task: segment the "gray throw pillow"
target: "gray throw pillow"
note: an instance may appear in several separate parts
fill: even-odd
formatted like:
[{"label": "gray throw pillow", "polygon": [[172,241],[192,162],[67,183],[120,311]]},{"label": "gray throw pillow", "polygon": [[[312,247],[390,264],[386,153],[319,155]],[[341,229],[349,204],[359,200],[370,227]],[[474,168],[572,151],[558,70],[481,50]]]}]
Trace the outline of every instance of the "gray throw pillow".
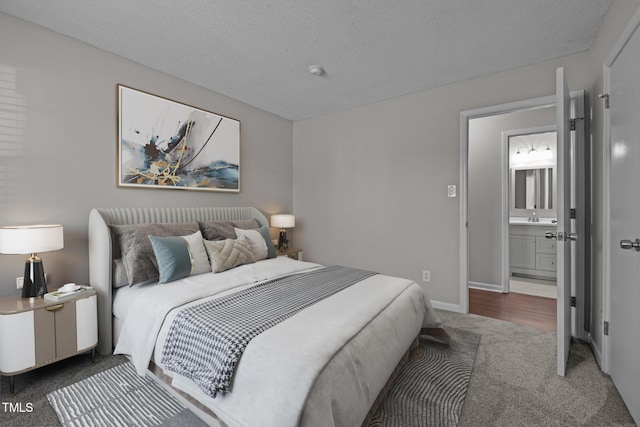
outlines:
[{"label": "gray throw pillow", "polygon": [[118,241],[122,256],[122,260],[126,270],[129,283],[131,286],[151,280],[158,280],[159,274],[155,257],[151,243],[148,236],[182,236],[192,234],[199,230],[198,223],[193,223],[155,223],[149,224],[115,225],[111,226],[112,231]]},{"label": "gray throw pillow", "polygon": [[237,237],[234,228],[247,229],[255,229],[259,228],[259,225],[255,219],[250,219],[248,220],[224,221],[203,221],[199,222],[200,227],[204,239],[209,240],[215,240],[236,239]]}]

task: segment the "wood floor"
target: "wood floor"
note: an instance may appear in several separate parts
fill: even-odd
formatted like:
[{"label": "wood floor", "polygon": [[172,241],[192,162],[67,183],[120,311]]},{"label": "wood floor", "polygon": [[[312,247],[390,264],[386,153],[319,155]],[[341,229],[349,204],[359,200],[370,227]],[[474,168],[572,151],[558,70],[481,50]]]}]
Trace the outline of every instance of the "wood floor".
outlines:
[{"label": "wood floor", "polygon": [[506,294],[469,288],[469,312],[478,315],[499,319],[529,326],[546,331],[556,331],[556,300],[552,299],[515,293],[510,293]]}]

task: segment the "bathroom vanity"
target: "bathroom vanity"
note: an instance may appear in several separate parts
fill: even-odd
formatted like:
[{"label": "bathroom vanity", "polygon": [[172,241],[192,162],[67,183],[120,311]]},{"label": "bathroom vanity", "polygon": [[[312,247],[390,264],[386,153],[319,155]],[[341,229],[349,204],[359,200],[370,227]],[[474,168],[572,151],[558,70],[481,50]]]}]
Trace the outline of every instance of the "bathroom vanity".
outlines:
[{"label": "bathroom vanity", "polygon": [[542,220],[542,222],[527,222],[526,217],[524,220],[516,221],[510,221],[509,230],[509,253],[510,275],[519,276],[550,280],[556,280],[556,250],[557,240],[544,238],[546,232],[556,232],[556,226],[549,221]]}]

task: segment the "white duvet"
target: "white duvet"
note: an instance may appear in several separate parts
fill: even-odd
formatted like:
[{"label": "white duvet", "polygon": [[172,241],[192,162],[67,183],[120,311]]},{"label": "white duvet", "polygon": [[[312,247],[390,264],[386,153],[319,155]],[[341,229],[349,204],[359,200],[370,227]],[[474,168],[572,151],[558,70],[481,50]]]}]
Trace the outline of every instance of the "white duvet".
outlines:
[{"label": "white duvet", "polygon": [[[174,387],[184,390],[209,408],[229,426],[352,426],[361,424],[370,407],[400,359],[422,328],[441,328],[439,319],[419,285],[407,280],[377,274],[321,301],[254,338],[247,347],[236,369],[231,392],[213,399],[201,392],[193,382],[176,374],[173,379]],[[138,290],[134,301],[129,304],[115,353],[130,355],[139,374],[144,375],[151,360],[161,367],[162,346],[172,320],[181,307],[202,302],[201,298],[215,298],[267,279],[320,267],[316,265],[279,257],[239,267],[222,273],[194,276],[164,285],[150,285]]]}]

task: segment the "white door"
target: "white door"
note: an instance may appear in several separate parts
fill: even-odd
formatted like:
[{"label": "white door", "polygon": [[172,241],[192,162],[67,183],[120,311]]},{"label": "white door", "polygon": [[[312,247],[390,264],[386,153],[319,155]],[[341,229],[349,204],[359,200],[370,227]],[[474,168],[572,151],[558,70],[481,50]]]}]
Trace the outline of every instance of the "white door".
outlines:
[{"label": "white door", "polygon": [[640,239],[640,187],[640,119],[640,82],[638,71],[640,67],[640,34],[636,31],[609,69],[611,165],[610,172],[610,256],[609,331],[608,335],[609,347],[608,361],[609,373],[635,421],[640,424],[640,333],[638,329],[640,322]]},{"label": "white door", "polygon": [[571,191],[570,114],[570,95],[567,86],[563,68],[558,68],[556,72],[556,91],[557,131],[557,190],[556,194],[557,222],[557,296],[557,373],[561,376],[565,375],[571,337],[571,238],[571,217],[570,213]]}]

